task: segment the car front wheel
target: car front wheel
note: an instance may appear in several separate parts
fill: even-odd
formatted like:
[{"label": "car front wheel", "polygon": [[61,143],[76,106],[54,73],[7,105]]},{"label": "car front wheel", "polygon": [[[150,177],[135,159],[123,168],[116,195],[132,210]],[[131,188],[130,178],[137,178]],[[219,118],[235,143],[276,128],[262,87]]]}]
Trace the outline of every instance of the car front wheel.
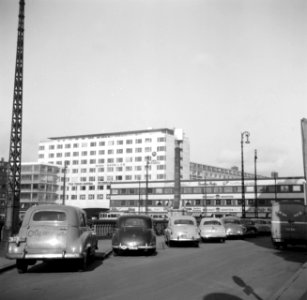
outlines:
[{"label": "car front wheel", "polygon": [[16,262],[16,265],[18,273],[23,274],[21,273],[26,273],[28,268],[28,265],[26,261],[22,259],[18,259]]}]

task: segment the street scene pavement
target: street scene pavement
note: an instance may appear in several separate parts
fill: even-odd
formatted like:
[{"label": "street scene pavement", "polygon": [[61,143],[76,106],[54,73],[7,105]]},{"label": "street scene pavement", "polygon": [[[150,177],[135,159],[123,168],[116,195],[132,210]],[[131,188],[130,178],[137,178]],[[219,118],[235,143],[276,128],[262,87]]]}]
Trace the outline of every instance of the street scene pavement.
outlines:
[{"label": "street scene pavement", "polygon": [[[297,267],[289,278],[284,278],[281,274],[282,269],[276,271],[275,277],[280,277],[281,279],[278,288],[274,290],[265,298],[261,296],[261,291],[256,286],[254,282],[253,287],[249,280],[242,276],[233,276],[233,280],[245,296],[243,297],[239,297],[224,293],[210,293],[211,288],[215,289],[208,284],[208,292],[209,294],[202,298],[207,300],[214,299],[236,299],[291,300],[303,300],[307,299],[307,285],[306,287],[307,276],[306,247],[301,249],[290,249],[284,258],[287,260],[293,260],[297,259]],[[164,243],[163,237],[159,236],[158,239],[158,252],[157,256],[162,258],[166,253],[175,257],[179,255],[178,259],[184,262],[185,258],[185,255],[188,255],[187,260],[191,260],[194,256],[197,260],[197,255],[203,255],[198,252],[212,249],[213,253],[216,253],[216,257],[217,261],[220,260],[219,255],[219,251],[224,251],[222,247],[232,247],[227,250],[231,251],[236,244],[240,245],[246,245],[249,247],[253,247],[262,242],[268,244],[268,236],[264,239],[259,237],[260,241],[256,238],[249,241],[226,241],[225,245],[210,243],[202,243],[199,250],[192,247],[175,247],[169,248]],[[102,266],[103,272],[106,272],[107,267],[113,268],[115,263],[119,263],[120,269],[118,271],[122,269],[123,275],[127,271],[133,279],[136,275],[128,268],[132,267],[137,269],[143,265],[154,263],[157,257],[144,258],[144,262],[142,257],[125,255],[120,257],[113,257],[111,254],[111,240],[99,240],[99,248],[97,251],[97,259],[104,261],[105,259],[104,267]],[[0,267],[0,275],[4,280],[4,275],[15,267],[15,262],[5,258],[5,250],[2,242],[1,246]],[[114,290],[114,296],[106,297],[106,299],[121,299],[121,287],[124,294],[126,287],[124,283]],[[169,258],[165,257],[166,261],[163,264],[170,264],[166,271],[164,273],[172,272],[172,263]],[[186,268],[183,262],[182,275],[174,274],[174,282],[177,277],[179,281],[181,276],[185,276]],[[21,275],[16,273],[13,275],[16,281],[23,281],[26,275]],[[175,296],[179,299],[185,299],[184,293],[180,296]],[[110,273],[110,280],[115,281],[114,276]],[[186,262],[186,264],[191,264],[191,271],[193,267],[193,262]],[[35,272],[41,274],[42,270],[37,269]],[[154,275],[161,277],[165,276],[162,271],[160,275]],[[211,273],[210,277],[214,277],[215,273]],[[284,253],[274,253],[280,256]],[[188,283],[187,289],[192,288]],[[155,273],[155,267],[153,267],[152,272]],[[218,269],[220,262],[215,266]],[[166,299],[175,299],[169,296]],[[211,266],[208,265],[208,273]],[[43,272],[50,272],[48,269]],[[1,297],[1,299],[6,300],[6,298]],[[61,274],[62,271],[56,271]],[[236,259],[234,254],[233,260]],[[306,262],[302,262],[304,258]],[[159,282],[163,279],[159,278]],[[161,287],[161,291],[165,288]],[[81,295],[79,299],[83,299]],[[106,266],[106,261],[109,264]],[[119,277],[119,282],[122,282]],[[186,280],[189,284],[189,279]],[[93,272],[86,272],[87,274]],[[210,259],[214,261],[216,259]]]}]

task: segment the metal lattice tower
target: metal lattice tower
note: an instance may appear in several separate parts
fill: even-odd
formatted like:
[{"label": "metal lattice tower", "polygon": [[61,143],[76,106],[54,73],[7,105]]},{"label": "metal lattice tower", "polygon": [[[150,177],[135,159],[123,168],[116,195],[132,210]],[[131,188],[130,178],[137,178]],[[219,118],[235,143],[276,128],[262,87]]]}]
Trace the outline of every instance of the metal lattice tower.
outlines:
[{"label": "metal lattice tower", "polygon": [[24,0],[20,0],[19,5],[19,15],[18,32],[17,49],[15,71],[14,93],[13,102],[11,128],[9,159],[8,182],[8,193],[4,237],[7,237],[18,232],[19,219],[20,197],[21,166],[22,134],[22,110],[23,88],[23,59],[24,37],[24,10],[25,2]]}]

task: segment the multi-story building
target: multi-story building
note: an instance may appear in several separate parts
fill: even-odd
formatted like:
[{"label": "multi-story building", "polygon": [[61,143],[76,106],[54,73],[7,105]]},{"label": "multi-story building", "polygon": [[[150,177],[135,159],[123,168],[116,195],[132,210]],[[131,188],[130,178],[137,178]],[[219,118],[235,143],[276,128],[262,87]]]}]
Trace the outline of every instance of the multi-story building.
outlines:
[{"label": "multi-story building", "polygon": [[[190,178],[191,180],[196,179],[229,179],[241,178],[241,172],[238,167],[233,167],[229,169],[197,163],[191,161],[190,166]],[[254,178],[254,174],[244,172],[244,178]],[[257,173],[257,178],[266,178],[265,176],[258,174]]]},{"label": "multi-story building", "polygon": [[9,165],[7,161],[4,161],[3,157],[0,161],[0,219],[4,219],[6,207],[7,194],[7,190],[8,172],[8,167]]},{"label": "multi-story building", "polygon": [[[210,216],[216,214],[226,215],[229,214],[238,216],[242,216],[242,187],[240,179],[213,179],[211,180],[182,180],[181,185],[181,195],[180,208],[195,215],[201,215]],[[110,208],[115,211],[122,212],[136,212],[147,213],[151,215],[159,214],[165,216],[173,205],[174,197],[174,181],[153,181],[149,183],[146,196],[146,189],[144,183],[132,182],[116,182],[112,184],[111,193]],[[296,202],[304,203],[304,188],[306,180],[302,177],[276,178],[263,178],[255,180],[251,179],[245,179],[244,195],[246,211],[246,215],[254,218],[256,209],[259,217],[267,217],[271,211],[272,201],[292,200]]]},{"label": "multi-story building", "polygon": [[62,185],[60,175],[61,168],[58,166],[48,164],[38,163],[22,163],[21,170],[21,180],[20,207],[20,211],[22,212],[26,210],[31,206],[36,204],[40,204],[55,203],[59,202],[59,194],[61,190]]},{"label": "multi-story building", "polygon": [[[54,137],[39,144],[38,157],[38,162],[61,166],[65,171],[65,203],[81,207],[109,207],[109,199],[111,186],[113,182],[148,181],[157,181],[174,180],[175,166],[175,149],[179,144],[181,151],[180,157],[181,175],[182,179],[190,179],[190,157],[189,142],[187,138],[180,130],[163,128],[161,129],[154,129],[98,134],[58,137]],[[64,179],[64,172],[62,176]]]}]

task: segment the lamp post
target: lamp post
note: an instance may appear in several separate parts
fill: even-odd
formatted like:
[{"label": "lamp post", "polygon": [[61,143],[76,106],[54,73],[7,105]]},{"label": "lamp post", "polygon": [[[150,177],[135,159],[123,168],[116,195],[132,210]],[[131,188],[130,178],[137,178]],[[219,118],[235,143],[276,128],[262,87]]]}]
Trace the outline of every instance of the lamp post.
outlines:
[{"label": "lamp post", "polygon": [[[249,140],[250,133],[247,131],[245,131],[241,133],[241,172],[242,190],[242,211],[242,218],[245,218],[245,194],[244,177],[244,162],[243,145],[244,143],[248,144],[250,143]],[[244,137],[246,138],[245,143],[244,141]]]},{"label": "lamp post", "polygon": [[63,179],[63,195],[62,204],[65,205],[66,189],[66,177],[67,165],[67,161],[65,161],[64,163],[63,176],[64,174]]},{"label": "lamp post", "polygon": [[258,157],[257,156],[257,150],[255,150],[254,161],[254,165],[255,175],[254,179],[255,187],[254,186],[255,192],[255,218],[258,218],[258,208],[257,191],[257,165],[256,167]]},{"label": "lamp post", "polygon": [[147,156],[146,159],[146,166],[145,164],[146,172],[146,176],[145,174],[146,179],[145,194],[145,214],[147,214],[148,206],[148,171],[151,157],[149,156]]}]

